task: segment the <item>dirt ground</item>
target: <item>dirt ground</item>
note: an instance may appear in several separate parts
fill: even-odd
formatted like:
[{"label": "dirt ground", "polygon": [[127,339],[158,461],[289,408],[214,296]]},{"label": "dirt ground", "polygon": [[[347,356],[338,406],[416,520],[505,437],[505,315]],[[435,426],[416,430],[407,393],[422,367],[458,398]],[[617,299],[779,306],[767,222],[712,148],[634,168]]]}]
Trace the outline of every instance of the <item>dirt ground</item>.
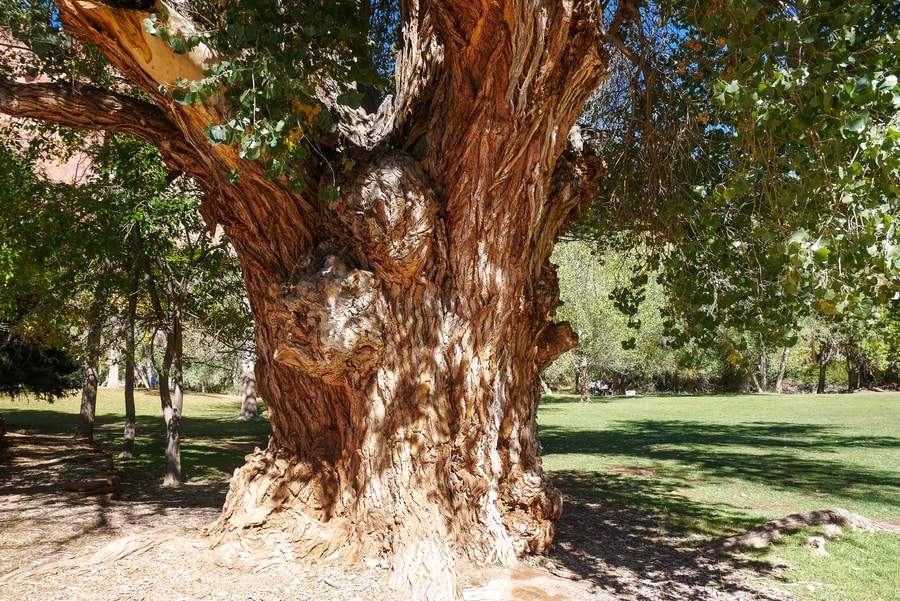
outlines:
[{"label": "dirt ground", "polygon": [[[121,473],[111,455],[80,446],[68,438],[9,433],[0,452],[0,601],[262,601],[393,601],[384,566],[350,566],[338,563],[277,563],[249,573],[230,569],[216,561],[202,535],[203,527],[215,521],[228,487],[221,483],[193,481],[179,488],[161,488],[158,476],[131,469]],[[464,575],[457,596],[465,601],[595,601],[681,600],[786,601],[791,594],[768,587],[758,575],[700,555],[679,539],[662,535],[653,516],[637,514],[612,505],[567,495],[563,517],[558,523],[554,555],[548,558]],[[108,478],[121,480],[117,496],[66,491],[74,483]]]}]

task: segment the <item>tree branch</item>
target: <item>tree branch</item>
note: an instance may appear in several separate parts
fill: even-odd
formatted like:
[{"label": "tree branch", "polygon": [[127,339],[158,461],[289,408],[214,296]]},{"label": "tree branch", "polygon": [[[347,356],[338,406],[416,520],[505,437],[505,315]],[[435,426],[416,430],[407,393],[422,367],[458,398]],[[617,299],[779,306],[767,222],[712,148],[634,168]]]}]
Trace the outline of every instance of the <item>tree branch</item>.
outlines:
[{"label": "tree branch", "polygon": [[134,135],[156,146],[170,167],[193,174],[200,173],[196,151],[179,136],[170,135],[176,129],[157,107],[141,100],[113,93],[90,86],[67,82],[47,82],[29,83],[17,82],[0,74],[0,111],[13,117],[34,119],[56,123],[78,129],[96,131],[110,131]]}]

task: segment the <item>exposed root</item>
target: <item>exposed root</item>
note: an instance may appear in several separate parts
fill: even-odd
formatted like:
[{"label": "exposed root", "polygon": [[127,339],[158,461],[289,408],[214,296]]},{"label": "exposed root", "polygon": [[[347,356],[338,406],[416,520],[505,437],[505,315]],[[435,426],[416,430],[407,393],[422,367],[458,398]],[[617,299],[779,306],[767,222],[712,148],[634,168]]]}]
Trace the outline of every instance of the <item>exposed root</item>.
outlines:
[{"label": "exposed root", "polygon": [[713,542],[705,547],[705,552],[712,554],[720,554],[744,547],[761,549],[766,547],[779,538],[784,533],[818,525],[829,525],[871,532],[878,531],[888,531],[900,534],[900,526],[878,521],[874,521],[841,508],[803,512],[789,515],[785,517],[767,522],[746,532]]},{"label": "exposed root", "polygon": [[85,570],[94,565],[112,563],[126,558],[143,554],[163,544],[197,545],[196,541],[184,538],[177,528],[161,528],[145,534],[120,538],[113,541],[91,554],[43,563],[38,565],[22,567],[0,576],[0,583],[25,580],[46,574],[69,570]]}]

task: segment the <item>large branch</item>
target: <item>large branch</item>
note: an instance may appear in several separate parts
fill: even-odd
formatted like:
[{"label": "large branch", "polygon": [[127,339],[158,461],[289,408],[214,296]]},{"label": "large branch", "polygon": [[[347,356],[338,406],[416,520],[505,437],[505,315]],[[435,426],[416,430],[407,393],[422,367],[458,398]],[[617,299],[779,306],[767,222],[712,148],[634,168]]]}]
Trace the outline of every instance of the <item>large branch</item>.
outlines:
[{"label": "large branch", "polygon": [[170,167],[189,173],[203,174],[198,171],[196,151],[186,143],[181,136],[172,134],[174,127],[158,108],[151,104],[134,98],[113,93],[90,86],[65,82],[48,82],[28,83],[18,82],[0,75],[0,112],[19,118],[28,118],[55,123],[83,130],[116,132],[130,134],[145,140],[158,148]]}]

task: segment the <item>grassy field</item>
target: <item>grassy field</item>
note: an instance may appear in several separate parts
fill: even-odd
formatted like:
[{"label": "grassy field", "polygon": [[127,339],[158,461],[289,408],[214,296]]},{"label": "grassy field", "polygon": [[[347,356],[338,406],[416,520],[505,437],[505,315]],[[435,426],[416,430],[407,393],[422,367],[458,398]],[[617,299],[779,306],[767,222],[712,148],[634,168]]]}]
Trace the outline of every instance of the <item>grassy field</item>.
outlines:
[{"label": "grassy field", "polygon": [[[738,533],[769,519],[804,510],[841,507],[873,519],[900,522],[900,394],[857,394],[853,395],[785,395],[677,397],[603,397],[583,405],[573,396],[548,396],[538,410],[545,468],[565,491],[612,501],[659,517],[659,528],[691,537],[698,546],[714,538]],[[749,562],[786,560],[795,568],[786,572],[783,581],[799,598],[820,601],[900,601],[900,537],[892,534],[848,533],[843,539],[826,543],[830,556],[813,556],[802,544],[807,533],[786,537],[771,550],[744,556]],[[187,394],[181,435],[184,475],[187,480],[224,482],[255,446],[265,446],[270,430],[268,422],[236,422],[240,402],[235,396]],[[5,415],[7,429],[50,434],[73,434],[80,401],[75,397],[53,403],[0,398],[0,411]],[[146,477],[162,479],[164,434],[158,395],[138,390],[137,456],[122,463],[123,470],[140,470]],[[96,440],[115,455],[121,447],[124,399],[121,390],[101,390],[98,401]]]},{"label": "grassy field", "polygon": [[[245,422],[236,420],[240,407],[240,398],[220,395],[189,393],[185,395],[181,432],[183,477],[187,480],[226,481],[235,468],[243,464],[245,455],[256,446],[265,448],[271,429],[267,420]],[[4,413],[7,431],[26,430],[30,433],[74,435],[81,395],[59,400],[51,404],[33,400],[0,398],[0,413]],[[139,390],[135,393],[137,435],[135,445],[135,457],[122,463],[125,470],[142,470],[154,472],[162,479],[164,468],[165,429],[157,392]],[[95,441],[115,455],[121,450],[124,422],[124,395],[122,390],[99,389],[95,426]]]},{"label": "grassy field", "polygon": [[[743,531],[764,521],[805,510],[841,507],[874,519],[900,523],[900,394],[856,394],[852,395],[772,395],[680,397],[603,397],[586,406],[573,396],[546,397],[538,413],[546,470],[569,492],[609,499],[660,516],[662,528],[694,537],[698,543]],[[852,533],[826,546],[831,556],[814,556],[803,546],[807,533],[786,537],[770,551],[756,554],[755,560],[785,559],[795,568],[786,572],[784,583],[801,599],[871,601],[900,600],[900,537],[890,534]]]}]

